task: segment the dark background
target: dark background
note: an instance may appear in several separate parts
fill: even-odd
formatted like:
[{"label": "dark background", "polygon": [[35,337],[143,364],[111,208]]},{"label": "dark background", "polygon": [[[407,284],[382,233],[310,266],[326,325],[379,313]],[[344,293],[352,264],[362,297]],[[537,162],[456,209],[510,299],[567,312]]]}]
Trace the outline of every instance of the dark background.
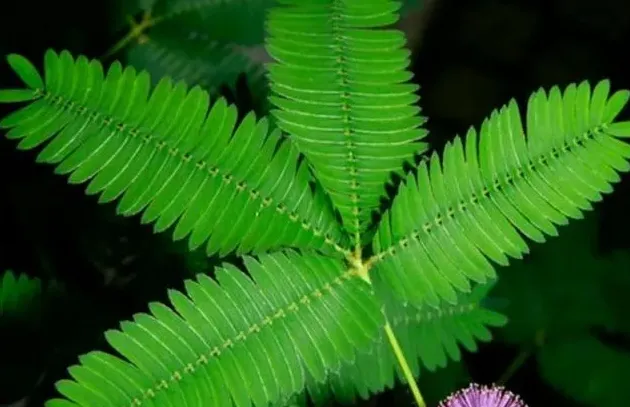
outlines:
[{"label": "dark background", "polygon": [[[0,332],[0,405],[30,397],[28,405],[37,406],[54,393],[53,381],[66,377],[65,369],[76,361],[77,355],[105,345],[102,333],[154,301],[165,299],[165,287],[180,289],[184,278],[213,266],[201,253],[188,254],[184,244],[171,243],[169,234],[153,235],[150,226],[141,226],[138,218],[117,218],[113,205],[97,205],[96,198],[84,196],[82,186],[68,186],[64,177],[54,175],[51,167],[34,164],[35,152],[17,152],[14,142],[1,138],[0,143],[0,232],[4,237],[0,250],[0,271],[10,269],[49,281],[53,279],[63,282],[65,295],[57,296],[42,312],[38,324],[28,325],[7,322]],[[401,24],[409,37],[414,53],[412,68],[421,87],[421,103],[428,120],[429,140],[437,150],[456,134],[463,134],[470,125],[478,126],[485,116],[514,96],[522,106],[535,89],[585,80],[611,79],[613,89],[630,88],[630,63],[626,62],[630,37],[630,2],[619,0],[509,0],[429,0],[425,8],[407,15]],[[6,0],[0,4],[0,54],[21,53],[40,67],[45,49],[51,48],[98,58],[126,31],[123,7],[109,0],[37,2]],[[579,235],[602,256],[630,247],[628,210],[630,183],[624,175],[614,194],[596,206],[595,228]],[[529,355],[508,382],[509,387],[523,396],[530,406],[584,406],[542,376],[536,358]],[[500,337],[476,354],[466,356],[466,367],[472,380],[488,383],[498,380],[516,356],[522,353],[525,341]],[[591,322],[586,328],[618,353],[630,352],[630,335],[621,328],[612,333]],[[410,406],[405,388],[373,398],[368,404],[388,405],[394,399]],[[20,85],[3,60],[0,66],[0,89]],[[530,272],[558,270],[545,262],[552,256],[567,257],[574,256],[570,245],[563,252],[541,255],[543,265]],[[626,286],[618,286],[615,311],[625,315],[630,303],[623,295]],[[574,281],[570,274],[552,289],[570,290]],[[614,265],[615,273],[630,275],[626,261]],[[564,302],[560,319],[576,308]],[[598,273],[602,263],[593,262],[591,273]],[[430,400],[443,396],[430,390]],[[621,383],[630,383],[629,377],[617,377]],[[541,292],[546,290],[544,277],[539,284]],[[0,106],[1,116],[11,109]],[[571,335],[557,340],[573,341]],[[584,301],[588,301],[589,293],[584,291]],[[509,294],[510,287],[498,291]],[[501,270],[500,277],[511,270]],[[615,407],[610,403],[600,407]]]}]

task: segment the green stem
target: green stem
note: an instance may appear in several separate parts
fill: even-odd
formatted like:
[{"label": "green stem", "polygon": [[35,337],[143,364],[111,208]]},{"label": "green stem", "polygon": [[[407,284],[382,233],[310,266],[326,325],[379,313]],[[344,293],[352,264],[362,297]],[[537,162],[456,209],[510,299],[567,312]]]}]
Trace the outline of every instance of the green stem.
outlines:
[{"label": "green stem", "polygon": [[426,407],[426,404],[418,387],[412,372],[405,357],[398,341],[389,322],[387,322],[385,326],[385,331],[399,364],[403,372],[404,376],[411,391],[418,407]]},{"label": "green stem", "polygon": [[503,385],[516,373],[529,357],[531,354],[531,349],[525,349],[520,352],[508,367],[504,373],[500,377],[496,384],[499,385]]},{"label": "green stem", "polygon": [[534,342],[525,349],[521,350],[519,353],[501,376],[497,382],[498,385],[504,385],[524,364],[534,352],[538,349],[544,345],[545,334],[544,330],[538,330],[535,335]]},{"label": "green stem", "polygon": [[131,42],[139,38],[147,28],[151,27],[157,23],[158,19],[151,18],[149,11],[143,15],[141,22],[136,22],[130,15],[128,18],[130,26],[130,31],[122,38],[117,42],[103,55],[101,59],[104,60],[110,57],[125,47]]}]

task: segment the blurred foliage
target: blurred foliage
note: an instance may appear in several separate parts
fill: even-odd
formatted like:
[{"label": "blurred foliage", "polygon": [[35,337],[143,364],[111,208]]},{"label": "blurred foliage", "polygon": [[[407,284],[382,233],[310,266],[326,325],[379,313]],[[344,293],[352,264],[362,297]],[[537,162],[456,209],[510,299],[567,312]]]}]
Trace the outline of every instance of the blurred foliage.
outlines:
[{"label": "blurred foliage", "polygon": [[627,407],[630,403],[630,394],[625,390],[630,376],[630,352],[617,349],[588,334],[583,334],[572,337],[568,336],[563,340],[546,346],[537,354],[543,377],[552,385],[564,392],[567,396],[591,406],[620,407]]},{"label": "blurred foliage", "polygon": [[[135,0],[122,3],[119,14],[125,13],[129,26],[127,35],[111,48],[106,55],[119,57],[122,61],[139,69],[149,71],[154,82],[165,76],[194,85],[199,85],[213,95],[227,92],[234,102],[247,103],[259,114],[267,114],[267,83],[264,64],[270,59],[264,48],[265,18],[268,9],[274,4],[275,0]],[[420,0],[404,0],[401,12],[406,13],[421,6]],[[238,88],[240,78],[244,78],[246,89]]]},{"label": "blurred foliage", "polygon": [[24,274],[15,274],[12,270],[8,270],[0,275],[0,328],[12,324],[36,324],[42,316],[44,308],[56,297],[63,293],[63,288],[58,282],[54,280],[44,285],[39,278],[32,278]]},{"label": "blurred foliage", "polygon": [[[267,57],[263,48],[265,11],[274,0],[241,0],[219,1],[187,0],[135,0],[120,8],[128,23],[128,33],[108,51],[105,57],[113,56],[141,70],[148,70],[154,82],[165,76],[169,76],[175,80],[182,80],[191,85],[200,85],[212,95],[227,92],[234,102],[244,98],[260,115],[267,111],[266,100],[267,92],[263,64]],[[238,89],[240,77],[244,78],[246,89]]]},{"label": "blurred foliage", "polygon": [[[55,315],[49,311],[64,293],[64,287],[56,281],[43,282],[38,278],[31,277],[23,273],[17,274],[10,270],[0,273],[0,359],[0,383],[11,383],[0,394],[0,403],[11,401],[31,392],[33,384],[38,380],[42,373],[40,337],[42,332],[41,325],[49,319],[54,319]],[[17,344],[25,345],[19,351]]]},{"label": "blurred foliage", "polygon": [[[588,405],[603,407],[624,407],[630,405],[630,395],[618,391],[630,377],[630,347],[628,343],[630,324],[628,317],[628,293],[630,289],[630,251],[618,250],[607,253],[598,248],[598,212],[590,212],[585,219],[569,225],[561,234],[544,245],[535,246],[529,256],[502,272],[500,280],[493,295],[510,300],[504,310],[510,321],[498,334],[502,339],[527,351],[537,360],[541,376],[567,396]],[[612,338],[621,338],[627,349],[621,347]]]}]

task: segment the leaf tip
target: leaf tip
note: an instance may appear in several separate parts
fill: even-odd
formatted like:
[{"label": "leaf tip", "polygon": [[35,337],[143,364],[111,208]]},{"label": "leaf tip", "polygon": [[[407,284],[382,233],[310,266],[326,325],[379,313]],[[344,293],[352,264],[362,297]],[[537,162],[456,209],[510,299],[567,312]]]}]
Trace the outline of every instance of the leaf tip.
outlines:
[{"label": "leaf tip", "polygon": [[44,88],[44,83],[39,73],[33,64],[25,57],[19,54],[13,53],[7,55],[7,61],[8,63],[14,71],[27,86],[32,89],[40,89]]}]

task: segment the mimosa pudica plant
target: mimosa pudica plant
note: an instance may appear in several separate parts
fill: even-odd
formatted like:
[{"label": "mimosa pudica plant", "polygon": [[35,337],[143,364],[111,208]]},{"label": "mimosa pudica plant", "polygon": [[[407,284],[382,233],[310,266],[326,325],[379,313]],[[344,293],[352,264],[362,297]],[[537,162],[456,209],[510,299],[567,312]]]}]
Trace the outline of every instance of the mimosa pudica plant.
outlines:
[{"label": "mimosa pudica plant", "polygon": [[[56,386],[62,397],[48,401],[47,407],[214,406],[284,405],[306,389],[313,399],[331,390],[337,397],[368,396],[394,384],[394,373],[409,386],[419,407],[426,405],[415,381],[422,364],[431,370],[461,356],[459,345],[475,351],[477,340],[490,340],[488,327],[504,325],[506,319],[483,302],[496,277],[496,265],[505,266],[528,253],[528,240],[541,243],[572,219],[580,219],[628,170],[630,122],[616,120],[630,95],[626,89],[613,92],[607,79],[592,86],[587,82],[533,92],[524,111],[513,100],[490,115],[481,126],[451,140],[441,154],[428,151],[416,86],[412,81],[404,34],[389,27],[398,19],[399,2],[385,0],[278,0],[266,18],[266,50],[275,61],[267,66],[273,122],[250,113],[239,121],[236,108],[200,89],[163,77],[153,88],[148,73],[113,62],[106,71],[99,61],[50,50],[44,56],[43,75],[25,58],[12,53],[7,60],[26,88],[0,90],[0,102],[27,104],[1,120],[0,125],[21,150],[40,148],[36,162],[50,164],[72,184],[87,184],[86,193],[99,196],[99,203],[118,201],[117,212],[124,217],[142,213],[142,223],[152,223],[156,232],[170,230],[175,240],[187,239],[191,250],[203,247],[208,255],[239,254],[246,270],[226,262],[210,276],[186,282],[186,292],[169,291],[170,306],[156,302],[105,336],[118,355],[96,350],[85,355]],[[387,187],[395,188],[395,198],[388,200]]]}]

